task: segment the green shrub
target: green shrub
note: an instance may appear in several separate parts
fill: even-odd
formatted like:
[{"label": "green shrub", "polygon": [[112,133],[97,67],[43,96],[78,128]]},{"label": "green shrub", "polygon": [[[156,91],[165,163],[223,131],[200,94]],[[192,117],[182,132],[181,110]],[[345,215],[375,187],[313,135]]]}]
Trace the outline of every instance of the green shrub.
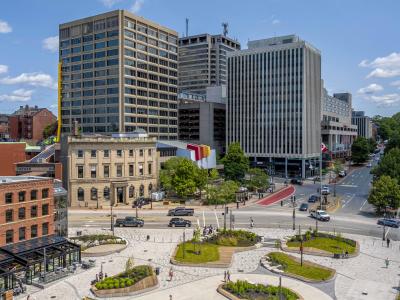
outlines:
[{"label": "green shrub", "polygon": [[123,281],[120,285],[120,288],[125,288],[125,283]]},{"label": "green shrub", "polygon": [[221,246],[237,246],[238,242],[236,238],[235,237],[231,237],[219,236],[216,243]]}]

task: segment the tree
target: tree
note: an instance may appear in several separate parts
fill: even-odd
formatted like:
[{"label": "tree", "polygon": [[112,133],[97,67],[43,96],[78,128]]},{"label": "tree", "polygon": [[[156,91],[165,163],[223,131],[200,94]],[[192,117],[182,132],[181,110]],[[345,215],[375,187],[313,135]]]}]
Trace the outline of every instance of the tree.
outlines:
[{"label": "tree", "polygon": [[400,132],[394,132],[391,136],[385,148],[385,154],[389,152],[392,149],[396,148],[400,148]]},{"label": "tree", "polygon": [[249,167],[249,162],[248,157],[245,156],[244,152],[241,148],[240,143],[236,142],[229,145],[227,153],[221,161],[224,165],[224,169],[225,177],[230,180],[242,181]]},{"label": "tree", "polygon": [[398,209],[400,205],[400,187],[396,179],[390,177],[385,175],[384,175],[374,182],[373,187],[369,195],[368,200],[369,203],[375,206],[376,211],[378,214],[382,214],[388,206],[394,209]]},{"label": "tree", "polygon": [[206,172],[202,170],[194,163],[190,160],[186,158],[180,157],[174,157],[165,162],[164,167],[160,172],[160,181],[162,185],[167,191],[174,192],[180,197],[187,197],[194,194],[197,188],[204,188],[206,180],[204,182],[204,176],[207,180]]},{"label": "tree", "polygon": [[377,146],[377,143],[374,138],[373,139],[372,137],[368,139],[369,148],[369,152],[372,153],[374,152]]},{"label": "tree", "polygon": [[379,164],[371,170],[371,173],[375,175],[378,178],[385,175],[395,179],[399,182],[400,182],[400,148],[394,148],[384,155]]},{"label": "tree", "polygon": [[248,174],[250,178],[247,183],[247,187],[248,186],[250,190],[256,190],[260,188],[268,188],[269,186],[269,178],[267,174],[262,169],[258,168],[253,168],[249,169]]},{"label": "tree", "polygon": [[57,130],[58,123],[56,120],[56,122],[49,124],[43,129],[43,138],[46,139],[51,136],[56,134]]},{"label": "tree", "polygon": [[236,200],[236,191],[238,190],[239,186],[238,182],[228,180],[223,182],[219,185],[217,186],[213,185],[208,187],[207,190],[207,204],[225,204],[233,202]]},{"label": "tree", "polygon": [[126,272],[129,272],[132,268],[133,270],[134,264],[134,260],[132,256],[131,257],[130,256],[126,262],[125,269]]},{"label": "tree", "polygon": [[367,161],[369,153],[369,147],[370,149],[368,142],[366,138],[360,136],[355,139],[355,140],[352,145],[351,149],[352,155],[352,161],[357,164],[363,163]]},{"label": "tree", "polygon": [[209,180],[215,180],[219,178],[219,174],[217,170],[215,169],[211,169],[209,172]]},{"label": "tree", "polygon": [[336,176],[334,183],[334,197],[336,197],[336,183],[337,177],[338,177],[340,172],[343,171],[343,165],[339,160],[335,160],[332,165],[331,170],[332,171],[333,171]]}]

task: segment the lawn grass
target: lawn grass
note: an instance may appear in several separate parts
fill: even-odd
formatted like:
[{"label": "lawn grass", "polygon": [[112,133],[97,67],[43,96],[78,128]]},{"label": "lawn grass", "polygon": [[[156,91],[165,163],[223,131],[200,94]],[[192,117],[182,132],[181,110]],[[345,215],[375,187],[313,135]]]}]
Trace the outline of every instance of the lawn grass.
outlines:
[{"label": "lawn grass", "polygon": [[[192,242],[186,242],[184,247],[182,243],[178,245],[178,249],[175,256],[175,260],[179,262],[188,263],[197,263],[214,262],[219,260],[219,256],[218,245],[206,243],[199,245],[194,246]],[[183,257],[183,248],[185,249],[185,257]],[[196,254],[195,251],[197,251],[200,250],[200,254]]]},{"label": "lawn grass", "polygon": [[[326,251],[335,254],[341,254],[344,252],[348,251],[349,255],[355,252],[355,247],[347,243],[333,239],[332,239],[325,237],[318,237],[303,242],[303,247],[310,247]],[[290,247],[300,247],[300,242],[298,241],[294,241],[292,242],[287,242],[287,246]]]},{"label": "lawn grass", "polygon": [[305,278],[317,281],[322,281],[326,280],[332,276],[333,271],[327,269],[314,266],[307,262],[303,262],[303,266],[298,262],[291,257],[286,254],[279,252],[272,252],[267,255],[272,259],[273,262],[280,264],[283,268],[285,273],[301,276]]}]

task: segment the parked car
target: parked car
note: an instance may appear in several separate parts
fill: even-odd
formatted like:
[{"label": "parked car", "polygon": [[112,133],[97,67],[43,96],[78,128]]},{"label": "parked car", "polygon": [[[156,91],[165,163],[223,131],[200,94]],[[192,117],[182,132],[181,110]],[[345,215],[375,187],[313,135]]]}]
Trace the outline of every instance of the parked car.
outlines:
[{"label": "parked car", "polygon": [[302,203],[299,208],[299,211],[307,211],[309,206],[308,203]]},{"label": "parked car", "polygon": [[367,165],[368,168],[371,168],[372,166],[371,162],[370,164],[369,162]]},{"label": "parked car", "polygon": [[173,209],[171,209],[169,210],[167,215],[170,216],[193,216],[194,214],[194,209],[182,207],[177,207]]},{"label": "parked car", "polygon": [[400,227],[400,220],[392,219],[379,219],[377,222],[378,225],[382,225],[391,227],[398,228]]},{"label": "parked car", "polygon": [[303,185],[303,181],[302,180],[297,178],[292,178],[294,179],[291,179],[290,183],[292,184]]},{"label": "parked car", "polygon": [[191,222],[190,220],[186,220],[182,218],[171,218],[168,225],[170,227],[191,227]]},{"label": "parked car", "polygon": [[137,199],[133,202],[132,207],[134,208],[138,207],[140,208],[145,205],[150,204],[152,200],[151,198],[145,198],[141,197]]},{"label": "parked car", "polygon": [[329,195],[330,194],[330,190],[328,186],[323,186],[321,192],[322,195]]},{"label": "parked car", "polygon": [[325,212],[326,211],[320,210],[313,210],[310,212],[310,216],[317,219],[321,221],[329,221],[330,219],[330,215]]},{"label": "parked car", "polygon": [[345,177],[347,174],[348,173],[344,170],[342,170],[338,173],[339,177]]},{"label": "parked car", "polygon": [[313,203],[321,201],[320,200],[320,196],[318,195],[311,195],[308,200],[309,203]]},{"label": "parked car", "polygon": [[115,226],[118,227],[143,227],[144,225],[144,221],[141,219],[134,217],[130,217],[128,216],[123,219],[119,218],[120,219],[116,219]]}]

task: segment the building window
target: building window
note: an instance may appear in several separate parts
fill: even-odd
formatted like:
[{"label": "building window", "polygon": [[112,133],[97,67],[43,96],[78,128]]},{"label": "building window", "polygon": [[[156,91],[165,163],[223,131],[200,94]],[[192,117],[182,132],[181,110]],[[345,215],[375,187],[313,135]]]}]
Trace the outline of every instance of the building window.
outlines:
[{"label": "building window", "polygon": [[7,230],[6,233],[6,244],[14,243],[13,242],[14,233],[13,230]]},{"label": "building window", "polygon": [[133,185],[132,184],[129,188],[129,198],[133,198],[134,197],[135,189]]},{"label": "building window", "polygon": [[144,186],[145,185],[141,184],[139,194],[140,197],[143,197],[144,195]]},{"label": "building window", "polygon": [[37,190],[31,190],[31,200],[37,200]]},{"label": "building window", "polygon": [[143,149],[140,149],[139,152],[139,156],[142,157],[143,157],[144,152]]},{"label": "building window", "polygon": [[78,158],[83,158],[83,150],[78,150],[77,153]]},{"label": "building window", "polygon": [[109,166],[108,165],[104,165],[104,177],[107,178],[109,177]]},{"label": "building window", "polygon": [[117,165],[116,176],[118,177],[122,177],[122,165]]},{"label": "building window", "polygon": [[45,204],[43,205],[42,206],[42,216],[49,215],[49,204]]},{"label": "building window", "polygon": [[133,157],[133,149],[130,149],[129,152],[129,156],[132,157]]},{"label": "building window", "polygon": [[129,176],[134,176],[134,166],[135,165],[131,164],[129,166]]},{"label": "building window", "polygon": [[7,211],[6,209],[6,222],[12,222],[13,220],[13,211],[12,209],[8,209]]},{"label": "building window", "polygon": [[79,178],[84,178],[84,166],[77,166],[78,179]]},{"label": "building window", "polygon": [[25,219],[25,214],[26,216],[25,212],[25,208],[23,207],[22,207],[18,209],[18,219],[21,220]]},{"label": "building window", "polygon": [[96,166],[91,166],[91,178],[96,178]]},{"label": "building window", "polygon": [[152,154],[152,149],[148,149],[148,156],[151,156]]},{"label": "building window", "polygon": [[141,162],[139,165],[139,175],[142,176],[144,175],[143,165]]},{"label": "building window", "polygon": [[91,150],[91,158],[96,158],[96,154],[98,152],[95,150]]},{"label": "building window", "polygon": [[109,150],[104,150],[104,157],[108,158],[109,156]]},{"label": "building window", "polygon": [[32,225],[31,228],[31,238],[36,238],[38,235],[38,225]]},{"label": "building window", "polygon": [[22,191],[18,193],[19,202],[21,202],[25,201],[25,191]]},{"label": "building window", "polygon": [[151,182],[148,186],[149,197],[150,195],[151,197],[151,195],[153,188],[152,184]]},{"label": "building window", "polygon": [[105,199],[109,200],[110,198],[110,189],[109,187],[105,187],[103,191],[103,193],[104,199]]},{"label": "building window", "polygon": [[91,200],[97,200],[98,198],[97,189],[93,187],[91,190]]},{"label": "building window", "polygon": [[122,150],[117,150],[117,155],[118,157],[122,157]]},{"label": "building window", "polygon": [[32,218],[37,217],[37,206],[35,205],[36,206],[31,206],[31,216]]},{"label": "building window", "polygon": [[49,189],[42,189],[42,199],[45,199],[49,197]]},{"label": "building window", "polygon": [[5,203],[7,204],[11,204],[13,201],[13,193],[6,193],[5,196]]},{"label": "building window", "polygon": [[25,227],[20,227],[19,230],[19,241],[21,241],[25,240],[25,235],[26,231]]},{"label": "building window", "polygon": [[148,163],[148,175],[151,175],[152,173],[152,163]]},{"label": "building window", "polygon": [[42,236],[50,234],[49,233],[49,223],[47,222],[45,223],[43,223],[42,226]]},{"label": "building window", "polygon": [[78,188],[77,193],[78,202],[79,201],[84,201],[84,192],[83,188]]}]

